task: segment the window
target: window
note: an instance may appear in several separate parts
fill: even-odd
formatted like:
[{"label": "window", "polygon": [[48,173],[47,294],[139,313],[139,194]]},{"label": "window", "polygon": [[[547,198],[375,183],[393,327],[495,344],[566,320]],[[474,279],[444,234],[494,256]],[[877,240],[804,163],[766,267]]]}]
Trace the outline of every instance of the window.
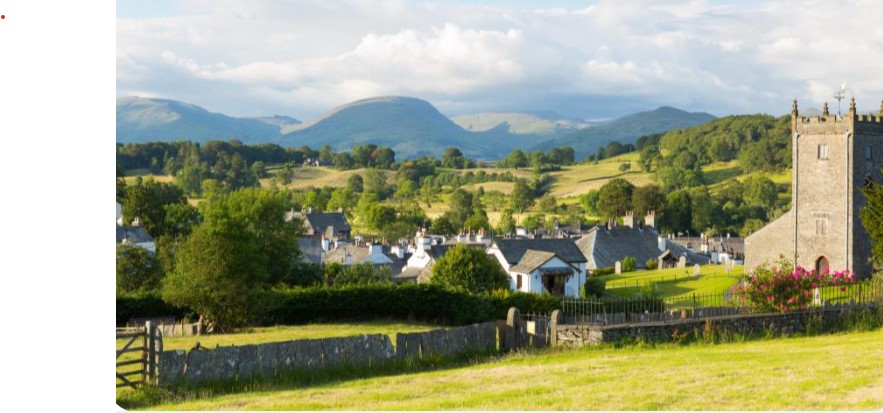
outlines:
[{"label": "window", "polygon": [[826,235],[826,219],[816,219],[816,235]]},{"label": "window", "polygon": [[828,159],[828,145],[826,144],[822,144],[818,146],[818,159]]},{"label": "window", "polygon": [[521,290],[522,286],[522,275],[520,274],[518,275],[517,276],[517,290]]},{"label": "window", "polygon": [[865,146],[864,151],[865,160],[871,160],[873,159],[872,146],[868,145],[869,146]]}]

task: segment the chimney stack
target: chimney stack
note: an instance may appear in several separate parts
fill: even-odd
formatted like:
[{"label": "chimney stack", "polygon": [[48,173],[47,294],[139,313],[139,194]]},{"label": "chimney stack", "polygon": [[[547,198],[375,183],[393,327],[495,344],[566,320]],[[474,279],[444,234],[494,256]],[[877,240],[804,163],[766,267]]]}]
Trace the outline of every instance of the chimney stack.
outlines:
[{"label": "chimney stack", "polygon": [[627,211],[629,212],[626,212],[623,218],[623,225],[624,227],[633,228],[635,227],[634,222],[634,215],[632,211]]},{"label": "chimney stack", "polygon": [[646,213],[644,220],[644,225],[651,228],[655,228],[655,211],[651,210]]}]

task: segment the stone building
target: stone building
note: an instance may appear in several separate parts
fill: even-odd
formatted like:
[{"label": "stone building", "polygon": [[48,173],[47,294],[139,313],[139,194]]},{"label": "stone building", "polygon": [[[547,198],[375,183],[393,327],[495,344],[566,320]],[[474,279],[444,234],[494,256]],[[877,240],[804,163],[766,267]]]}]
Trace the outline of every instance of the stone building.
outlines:
[{"label": "stone building", "polygon": [[877,115],[861,115],[857,113],[853,97],[847,114],[839,116],[829,114],[826,103],[821,116],[803,117],[799,115],[795,99],[792,110],[792,208],[787,213],[745,239],[745,269],[776,260],[780,254],[797,260],[798,265],[821,271],[849,269],[862,278],[873,272],[869,261],[871,248],[870,239],[859,218],[860,209],[866,205],[866,200],[860,189],[870,179],[880,183],[883,178],[880,171],[883,159],[883,102]]}]

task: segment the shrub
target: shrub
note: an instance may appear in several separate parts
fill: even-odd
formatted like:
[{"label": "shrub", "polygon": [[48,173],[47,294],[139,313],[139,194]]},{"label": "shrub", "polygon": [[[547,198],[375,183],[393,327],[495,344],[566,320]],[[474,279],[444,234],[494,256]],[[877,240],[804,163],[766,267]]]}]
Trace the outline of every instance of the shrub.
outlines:
[{"label": "shrub", "polygon": [[604,296],[606,288],[606,282],[596,277],[588,277],[585,284],[584,290],[587,297],[593,296],[596,297],[600,297]]},{"label": "shrub", "polygon": [[116,298],[116,325],[120,327],[125,326],[128,321],[132,318],[160,317],[167,316],[175,316],[179,318],[190,317],[194,315],[192,311],[185,307],[177,307],[164,302],[161,298],[159,293],[135,293],[131,294],[119,294]]},{"label": "shrub", "polygon": [[645,264],[645,268],[648,270],[654,270],[658,268],[658,263],[657,259],[653,258],[647,260]]},{"label": "shrub", "polygon": [[600,276],[607,275],[615,273],[615,269],[612,267],[602,267],[604,268],[600,268],[593,270],[592,269],[591,276]]},{"label": "shrub", "polygon": [[636,270],[636,261],[635,257],[627,256],[623,259],[622,263],[622,267],[621,268],[623,273],[627,272],[631,272]]},{"label": "shrub", "polygon": [[806,309],[812,301],[814,289],[829,286],[840,286],[841,291],[845,291],[847,285],[853,283],[855,278],[848,270],[831,273],[827,270],[821,273],[794,265],[793,261],[781,257],[774,265],[765,264],[758,267],[748,276],[744,286],[735,288],[737,295],[753,308],[762,311],[779,311],[784,312],[790,309]]}]

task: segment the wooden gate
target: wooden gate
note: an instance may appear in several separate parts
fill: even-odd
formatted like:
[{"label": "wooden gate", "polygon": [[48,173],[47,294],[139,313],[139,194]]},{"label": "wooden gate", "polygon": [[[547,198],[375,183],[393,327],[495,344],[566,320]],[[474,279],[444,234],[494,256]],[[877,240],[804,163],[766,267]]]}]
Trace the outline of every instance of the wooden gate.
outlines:
[{"label": "wooden gate", "polygon": [[162,338],[161,331],[148,320],[144,327],[126,328],[118,328],[116,332],[116,370],[117,388],[124,387],[130,387],[134,388],[145,383],[155,383],[157,359],[157,354],[162,351]]}]

